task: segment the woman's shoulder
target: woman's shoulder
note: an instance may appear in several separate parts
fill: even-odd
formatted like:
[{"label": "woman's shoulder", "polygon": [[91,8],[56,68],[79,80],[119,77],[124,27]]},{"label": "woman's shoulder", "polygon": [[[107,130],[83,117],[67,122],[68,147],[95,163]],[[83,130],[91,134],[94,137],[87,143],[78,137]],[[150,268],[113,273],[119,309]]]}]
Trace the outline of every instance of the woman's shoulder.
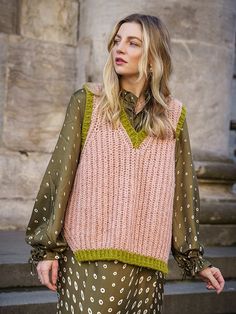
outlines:
[{"label": "woman's shoulder", "polygon": [[83,84],[83,88],[86,89],[84,90],[91,93],[97,96],[100,96],[102,94],[103,88],[103,84],[99,82],[86,82]]},{"label": "woman's shoulder", "polygon": [[174,108],[182,109],[182,107],[185,107],[184,103],[180,100],[171,94],[166,98],[167,100],[167,102],[170,109],[176,109]]},{"label": "woman's shoulder", "polygon": [[84,98],[86,95],[86,93],[91,93],[98,96],[101,95],[103,88],[103,87],[102,83],[96,82],[85,82],[82,86],[82,87],[74,91],[73,96],[77,99]]},{"label": "woman's shoulder", "polygon": [[167,115],[171,120],[175,122],[176,126],[176,131],[177,135],[178,135],[183,126],[184,122],[186,118],[186,107],[182,101],[172,95],[169,95],[167,100],[168,106]]}]

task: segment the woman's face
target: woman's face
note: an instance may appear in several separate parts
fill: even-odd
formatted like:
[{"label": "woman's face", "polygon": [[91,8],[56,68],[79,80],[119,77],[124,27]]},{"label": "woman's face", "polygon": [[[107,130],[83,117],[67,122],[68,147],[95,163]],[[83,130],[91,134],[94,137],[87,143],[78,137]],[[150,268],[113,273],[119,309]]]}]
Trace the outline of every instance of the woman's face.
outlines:
[{"label": "woman's face", "polygon": [[121,25],[114,39],[114,45],[111,52],[113,61],[114,68],[117,74],[123,76],[123,78],[128,77],[133,77],[137,78],[138,74],[138,64],[141,58],[143,49],[142,48],[142,30],[140,24],[133,22],[126,22]]}]

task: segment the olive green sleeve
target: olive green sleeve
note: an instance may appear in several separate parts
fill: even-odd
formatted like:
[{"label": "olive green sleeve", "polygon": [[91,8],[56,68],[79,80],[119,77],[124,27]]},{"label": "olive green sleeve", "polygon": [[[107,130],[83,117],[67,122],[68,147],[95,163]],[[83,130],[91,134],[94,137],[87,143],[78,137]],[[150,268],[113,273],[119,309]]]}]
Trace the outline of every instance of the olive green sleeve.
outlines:
[{"label": "olive green sleeve", "polygon": [[177,138],[176,141],[176,165],[175,174],[176,180],[174,200],[173,225],[172,250],[173,255],[178,264],[184,271],[184,276],[195,276],[196,273],[211,265],[208,261],[203,258],[204,249],[202,244],[199,241],[199,224],[200,204],[198,184],[193,162],[188,131],[187,123],[185,118]]},{"label": "olive green sleeve", "polygon": [[65,212],[69,196],[73,183],[78,163],[81,147],[81,135],[82,119],[86,101],[86,94],[84,89],[80,89],[71,96],[66,112],[64,122],[59,135],[57,142],[42,180],[35,202],[29,223],[26,232],[26,242],[33,247],[31,253],[30,262],[35,265],[39,261],[45,259],[56,259],[60,258],[60,253],[64,251],[67,245],[62,233]]}]

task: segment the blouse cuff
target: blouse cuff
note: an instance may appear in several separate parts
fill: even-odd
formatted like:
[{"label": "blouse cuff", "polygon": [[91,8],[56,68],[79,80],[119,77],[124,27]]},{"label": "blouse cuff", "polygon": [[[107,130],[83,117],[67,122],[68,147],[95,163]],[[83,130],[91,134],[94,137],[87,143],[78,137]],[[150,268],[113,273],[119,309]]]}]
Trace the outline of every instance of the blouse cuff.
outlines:
[{"label": "blouse cuff", "polygon": [[60,259],[61,257],[61,255],[57,252],[49,251],[36,247],[38,248],[33,248],[31,251],[31,255],[28,261],[31,265],[31,275],[35,275],[36,271],[35,270],[39,261],[45,260],[49,260]]},{"label": "blouse cuff", "polygon": [[203,258],[202,255],[195,256],[197,255],[192,253],[194,252],[193,251],[189,251],[187,255],[177,253],[175,254],[175,258],[179,266],[179,267],[183,269],[183,278],[181,279],[186,279],[187,276],[191,277],[195,277],[197,273],[208,267],[211,267],[212,265],[209,261]]}]

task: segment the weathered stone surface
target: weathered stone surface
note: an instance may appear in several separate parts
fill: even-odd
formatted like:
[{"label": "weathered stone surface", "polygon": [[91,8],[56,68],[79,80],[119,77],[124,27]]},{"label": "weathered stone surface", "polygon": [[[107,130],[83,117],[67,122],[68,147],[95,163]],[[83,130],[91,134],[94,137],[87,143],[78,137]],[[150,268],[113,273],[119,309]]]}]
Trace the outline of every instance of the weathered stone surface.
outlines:
[{"label": "weathered stone surface", "polygon": [[207,202],[202,201],[201,203],[200,222],[202,224],[236,224],[236,203],[234,202],[219,202],[215,201]]},{"label": "weathered stone surface", "polygon": [[50,154],[28,153],[17,153],[1,149],[0,152],[0,187],[1,185],[0,194],[0,229],[24,229],[28,223],[33,207],[34,201],[37,195],[41,181],[45,171],[51,155]]},{"label": "weathered stone surface", "polygon": [[236,244],[236,225],[211,225],[203,224],[205,225],[200,225],[200,241],[206,246],[235,246]]},{"label": "weathered stone surface", "polygon": [[0,216],[0,230],[4,230],[17,229],[24,230],[29,222],[30,216],[32,212],[34,201],[32,200],[10,199],[0,199],[0,209],[1,207]]},{"label": "weathered stone surface", "polygon": [[18,11],[17,13],[18,7],[18,0],[1,0],[0,3],[0,32],[6,33],[9,34],[15,34],[17,31],[17,17]]},{"label": "weathered stone surface", "polygon": [[148,2],[148,5],[144,4],[145,13],[157,15],[164,20],[170,33],[171,37],[182,42],[184,41],[199,44],[215,45],[217,46],[232,47],[234,40],[236,4],[234,0],[220,0],[214,1],[210,0],[202,1],[192,1],[186,0],[176,1],[168,0],[164,2],[158,2],[154,0]]},{"label": "weathered stone surface", "polygon": [[194,163],[196,172],[199,179],[206,179],[222,181],[230,183],[231,182],[232,183],[236,182],[236,164],[232,162],[230,163],[203,161],[199,161]]},{"label": "weathered stone surface", "polygon": [[[236,121],[236,55],[235,57],[235,62],[234,77],[232,81],[232,89],[231,110],[231,114],[230,119]],[[230,148],[230,156],[236,163],[236,130],[231,130],[230,133],[230,144],[229,142]],[[235,48],[235,52],[236,54],[236,50]]]},{"label": "weathered stone surface", "polygon": [[30,153],[26,155],[24,154],[5,151],[0,150],[0,187],[1,185],[0,194],[0,199],[19,199],[23,200],[34,199],[38,190],[42,177],[45,171],[50,158],[50,154],[44,154]]},{"label": "weathered stone surface", "polygon": [[6,98],[6,82],[7,62],[8,42],[8,36],[4,34],[0,34],[0,81],[0,146],[2,143],[2,138],[1,133],[2,135],[3,121],[3,109],[5,104]]},{"label": "weathered stone surface", "polygon": [[229,136],[229,126],[231,98],[231,86],[233,63],[233,49],[227,49],[224,47],[217,47],[200,43],[201,42],[189,43],[185,42],[181,43],[174,42],[173,47],[173,60],[175,72],[173,74],[171,84],[173,94],[183,102],[187,108],[187,118],[193,151],[196,151],[195,155],[202,159],[214,154],[214,157],[228,156],[229,146],[228,140]]},{"label": "weathered stone surface", "polygon": [[201,200],[207,201],[208,202],[212,201],[221,202],[227,201],[236,203],[236,195],[233,191],[233,189],[232,184],[220,183],[215,182],[211,180],[204,180],[200,179],[198,180],[199,184],[200,194]]},{"label": "weathered stone surface", "polygon": [[32,38],[35,38],[43,40],[72,45],[76,45],[77,41],[77,29],[78,7],[78,1],[72,0],[49,0],[51,1],[43,0],[40,1],[36,0],[21,0],[21,12],[20,25],[21,35]]},{"label": "weathered stone surface", "polygon": [[4,115],[3,140],[6,147],[12,150],[40,151],[51,152],[56,142],[64,117],[66,106],[74,89],[74,79],[75,75],[74,62],[74,48],[54,43],[48,43],[31,39],[27,39],[11,35],[9,39],[9,48],[8,93],[7,104],[5,108]]}]

